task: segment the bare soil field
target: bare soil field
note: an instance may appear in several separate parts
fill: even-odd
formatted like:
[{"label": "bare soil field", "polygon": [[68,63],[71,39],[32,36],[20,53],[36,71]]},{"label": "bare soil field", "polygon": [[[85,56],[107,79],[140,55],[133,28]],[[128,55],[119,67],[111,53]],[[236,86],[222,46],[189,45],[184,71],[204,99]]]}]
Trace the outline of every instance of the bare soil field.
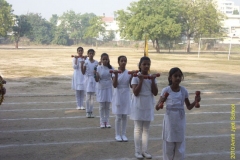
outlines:
[{"label": "bare soil field", "polygon": [[[76,55],[76,47],[23,47],[16,50],[8,46],[0,46],[0,73],[7,82],[5,86],[7,90],[4,101],[0,107],[0,160],[101,160],[134,160],[133,122],[128,119],[127,134],[129,142],[115,142],[114,135],[114,122],[115,118],[113,114],[110,115],[111,129],[99,129],[99,116],[98,103],[95,101],[94,113],[97,117],[89,119],[85,117],[85,111],[81,110],[76,110],[75,92],[71,89],[71,80],[73,72],[71,55]],[[150,49],[149,54],[151,61],[151,73],[161,73],[161,77],[157,78],[159,91],[159,95],[162,88],[168,85],[167,77],[169,70],[173,67],[180,67],[184,74],[184,80],[181,84],[187,88],[189,92],[191,101],[193,101],[195,91],[200,90],[202,94],[201,108],[195,108],[190,111],[186,110],[187,127],[186,134],[186,160],[227,160],[232,158],[230,153],[235,154],[235,159],[240,159],[240,53],[231,53],[229,61],[227,52],[208,52],[201,53],[199,59],[197,52],[186,53],[177,51],[169,53],[168,52],[156,53]],[[130,48],[102,48],[93,48],[96,52],[95,59],[100,61],[100,55],[105,52],[109,54],[112,67],[118,68],[117,57],[121,55],[126,55],[128,59],[127,70],[137,70],[139,60],[143,55],[143,51]],[[154,160],[162,160],[162,142],[161,138],[162,122],[165,109],[159,111],[155,111],[155,118],[150,127],[149,153],[153,155]],[[235,114],[235,120],[229,119]],[[86,54],[89,47],[84,47]],[[232,131],[234,124],[236,131]],[[160,98],[158,94],[156,101]]]}]

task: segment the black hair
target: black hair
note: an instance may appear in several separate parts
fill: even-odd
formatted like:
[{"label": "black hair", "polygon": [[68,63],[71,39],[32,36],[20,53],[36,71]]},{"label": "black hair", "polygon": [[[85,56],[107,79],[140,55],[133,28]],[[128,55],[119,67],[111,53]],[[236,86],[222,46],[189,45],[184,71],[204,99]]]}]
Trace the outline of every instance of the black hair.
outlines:
[{"label": "black hair", "polygon": [[93,49],[89,49],[87,53],[90,54],[88,53],[93,52],[94,56],[95,54],[95,50]]},{"label": "black hair", "polygon": [[109,69],[112,69],[112,65],[111,67],[110,62],[109,55],[106,53],[102,53],[101,58],[101,60],[103,56],[107,56],[109,60],[107,66]]},{"label": "black hair", "polygon": [[171,68],[169,72],[168,81],[169,81],[169,85],[172,85],[172,81],[170,79],[173,74],[179,71],[180,72],[182,76],[182,80],[184,80],[184,76],[180,68],[176,67],[172,68]]},{"label": "black hair", "polygon": [[81,49],[83,51],[84,51],[83,47],[79,47],[78,46],[77,51]]},{"label": "black hair", "polygon": [[145,60],[146,60],[150,61],[151,64],[151,62],[150,58],[145,56],[141,58],[139,63],[138,66],[140,73],[141,71],[141,67],[140,69],[141,63]]},{"label": "black hair", "polygon": [[126,58],[127,60],[127,57],[123,55],[122,55],[118,57],[118,63],[119,63],[121,58]]}]

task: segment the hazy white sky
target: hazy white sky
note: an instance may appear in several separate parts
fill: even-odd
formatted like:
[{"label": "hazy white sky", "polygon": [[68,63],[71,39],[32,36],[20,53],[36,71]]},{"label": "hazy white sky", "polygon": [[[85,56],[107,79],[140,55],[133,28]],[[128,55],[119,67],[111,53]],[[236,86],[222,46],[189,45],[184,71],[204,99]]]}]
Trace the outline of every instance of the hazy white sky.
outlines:
[{"label": "hazy white sky", "polygon": [[[11,4],[14,11],[14,14],[18,15],[30,13],[41,13],[42,17],[47,19],[48,21],[52,15],[52,14],[56,14],[60,16],[65,12],[69,11],[67,10],[72,10],[76,13],[94,13],[97,15],[103,15],[104,12],[106,16],[113,16],[113,12],[117,10],[124,9],[126,9],[130,4],[132,2],[138,0],[5,0],[10,4]],[[234,4],[240,6],[240,0],[230,0],[236,3]]]},{"label": "hazy white sky", "polygon": [[129,6],[131,2],[135,1],[137,0],[5,0],[10,4],[11,4],[14,11],[14,14],[18,15],[30,13],[41,13],[42,17],[47,19],[48,21],[52,15],[52,14],[56,14],[60,16],[65,12],[72,10],[76,12],[74,13],[93,13],[97,15],[103,15],[104,12],[106,16],[114,16],[113,12],[117,10],[124,9],[126,9],[128,5]]}]

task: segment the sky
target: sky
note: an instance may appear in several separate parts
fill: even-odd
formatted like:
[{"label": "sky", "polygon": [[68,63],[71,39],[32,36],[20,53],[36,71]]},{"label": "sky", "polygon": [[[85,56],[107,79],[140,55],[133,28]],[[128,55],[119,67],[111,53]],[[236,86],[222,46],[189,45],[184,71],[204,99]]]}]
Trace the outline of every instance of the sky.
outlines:
[{"label": "sky", "polygon": [[[11,4],[14,11],[13,13],[17,15],[25,14],[30,13],[40,13],[42,17],[46,19],[47,20],[49,20],[52,15],[52,14],[56,14],[60,16],[65,12],[72,10],[76,13],[82,13],[80,14],[89,13],[93,13],[99,16],[103,15],[105,13],[106,18],[107,17],[113,17],[114,15],[114,11],[121,10],[119,9],[123,9],[125,10],[130,4],[132,2],[138,0],[5,0],[10,4]],[[240,6],[240,0],[230,0],[233,1],[236,5]]]},{"label": "sky", "polygon": [[76,13],[82,13],[80,14],[89,13],[93,13],[99,16],[103,15],[105,13],[106,18],[107,17],[113,17],[114,15],[114,11],[118,10],[123,9],[125,10],[130,4],[132,2],[137,0],[5,0],[10,4],[11,4],[14,11],[13,14],[18,15],[30,13],[41,13],[41,16],[47,20],[51,18],[52,14],[56,14],[60,16],[65,12],[72,10]]}]

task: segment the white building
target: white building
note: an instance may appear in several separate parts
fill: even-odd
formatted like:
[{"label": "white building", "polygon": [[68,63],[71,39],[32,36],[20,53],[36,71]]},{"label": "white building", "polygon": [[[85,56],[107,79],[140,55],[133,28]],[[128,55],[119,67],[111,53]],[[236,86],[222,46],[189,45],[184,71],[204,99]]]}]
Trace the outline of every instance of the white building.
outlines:
[{"label": "white building", "polygon": [[[117,22],[114,18],[115,17],[105,17],[105,14],[102,19],[105,23],[106,25],[106,31],[114,31],[115,39],[114,37],[113,41],[117,41],[122,40],[120,36],[120,32],[118,31],[119,29]],[[101,40],[101,37],[100,38]]]},{"label": "white building", "polygon": [[238,12],[240,11],[240,7],[235,5],[233,1],[227,0],[216,0],[216,2],[218,10],[227,15],[232,15],[234,10],[237,10]]}]

